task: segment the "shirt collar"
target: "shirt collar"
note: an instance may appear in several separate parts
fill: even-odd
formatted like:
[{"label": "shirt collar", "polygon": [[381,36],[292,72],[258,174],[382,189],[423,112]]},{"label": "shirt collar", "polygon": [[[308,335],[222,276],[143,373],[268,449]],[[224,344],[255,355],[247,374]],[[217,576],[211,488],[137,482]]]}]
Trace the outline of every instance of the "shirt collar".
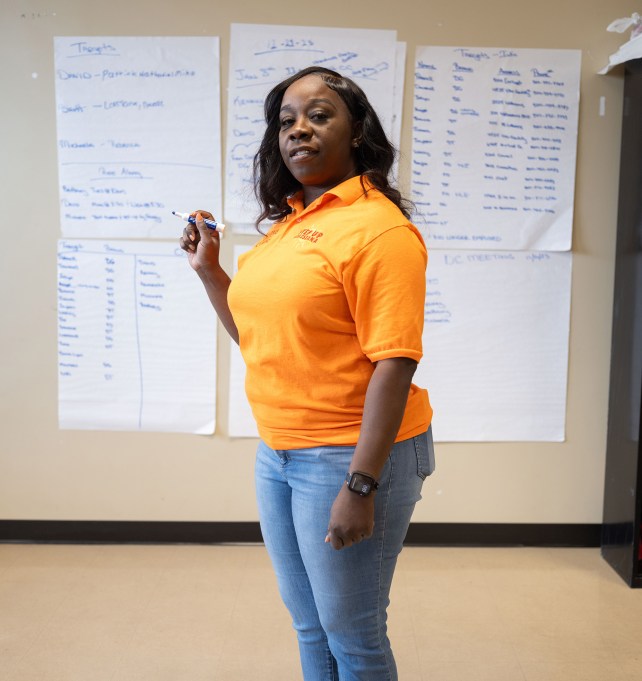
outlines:
[{"label": "shirt collar", "polygon": [[338,200],[344,205],[351,205],[365,193],[362,184],[362,178],[366,189],[372,189],[372,184],[363,176],[358,175],[343,182],[327,191],[306,207],[303,206],[303,194],[302,190],[288,197],[287,201],[292,209],[292,213],[288,216],[288,220],[295,215],[299,218],[303,212],[309,212],[319,208],[332,201]]}]

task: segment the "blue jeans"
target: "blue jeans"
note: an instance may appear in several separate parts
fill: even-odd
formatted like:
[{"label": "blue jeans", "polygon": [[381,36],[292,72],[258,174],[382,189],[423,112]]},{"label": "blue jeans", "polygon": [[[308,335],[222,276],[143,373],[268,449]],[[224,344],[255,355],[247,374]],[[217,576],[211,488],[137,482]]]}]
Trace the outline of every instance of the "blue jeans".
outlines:
[{"label": "blue jeans", "polygon": [[431,429],[426,433],[395,444],[382,472],[375,498],[375,523],[373,537],[338,552],[325,542],[331,507],[349,469],[354,447],[332,446],[290,450],[273,450],[260,441],[255,470],[258,507],[262,534],[276,574],[281,596],[291,615],[298,639],[304,681],[397,681],[397,672],[387,633],[387,609],[394,570],[416,502],[420,499],[423,479],[435,469]]}]

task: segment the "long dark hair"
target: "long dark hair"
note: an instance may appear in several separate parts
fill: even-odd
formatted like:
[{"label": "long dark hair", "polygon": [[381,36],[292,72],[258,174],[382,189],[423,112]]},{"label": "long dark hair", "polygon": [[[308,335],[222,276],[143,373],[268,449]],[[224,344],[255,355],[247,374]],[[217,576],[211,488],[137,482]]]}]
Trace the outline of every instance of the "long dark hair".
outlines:
[{"label": "long dark hair", "polygon": [[261,212],[256,221],[257,228],[263,220],[280,220],[291,212],[286,198],[302,187],[285,166],[279,149],[280,110],[284,93],[291,84],[309,74],[319,75],[328,87],[337,93],[346,104],[353,123],[357,123],[361,133],[360,144],[354,151],[357,172],[367,178],[371,184],[393,202],[408,219],[413,204],[404,198],[398,190],[389,184],[388,177],[396,155],[396,150],[387,138],[378,116],[361,88],[352,80],[326,68],[313,66],[304,69],[277,84],[267,95],[264,105],[264,114],[267,127],[259,149],[254,158],[253,168],[255,193],[261,207]]}]

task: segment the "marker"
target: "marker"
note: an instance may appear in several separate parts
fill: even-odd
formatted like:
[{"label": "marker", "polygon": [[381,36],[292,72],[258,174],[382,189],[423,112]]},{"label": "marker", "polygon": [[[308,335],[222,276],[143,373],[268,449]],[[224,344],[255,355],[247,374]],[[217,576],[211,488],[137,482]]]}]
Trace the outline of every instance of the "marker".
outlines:
[{"label": "marker", "polygon": [[[203,220],[206,225],[211,229],[219,232],[223,232],[225,228],[225,224],[216,222],[216,221],[204,218]],[[177,216],[183,220],[195,225],[196,223],[196,219],[188,213],[183,213],[172,211],[172,215],[173,214]]]}]

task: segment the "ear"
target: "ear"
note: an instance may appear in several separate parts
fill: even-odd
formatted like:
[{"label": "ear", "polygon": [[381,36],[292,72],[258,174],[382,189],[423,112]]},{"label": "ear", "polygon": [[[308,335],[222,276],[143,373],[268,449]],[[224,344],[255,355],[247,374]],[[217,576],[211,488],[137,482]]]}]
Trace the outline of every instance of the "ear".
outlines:
[{"label": "ear", "polygon": [[353,132],[352,136],[351,145],[354,148],[358,148],[362,141],[362,122],[358,122],[353,125]]}]

